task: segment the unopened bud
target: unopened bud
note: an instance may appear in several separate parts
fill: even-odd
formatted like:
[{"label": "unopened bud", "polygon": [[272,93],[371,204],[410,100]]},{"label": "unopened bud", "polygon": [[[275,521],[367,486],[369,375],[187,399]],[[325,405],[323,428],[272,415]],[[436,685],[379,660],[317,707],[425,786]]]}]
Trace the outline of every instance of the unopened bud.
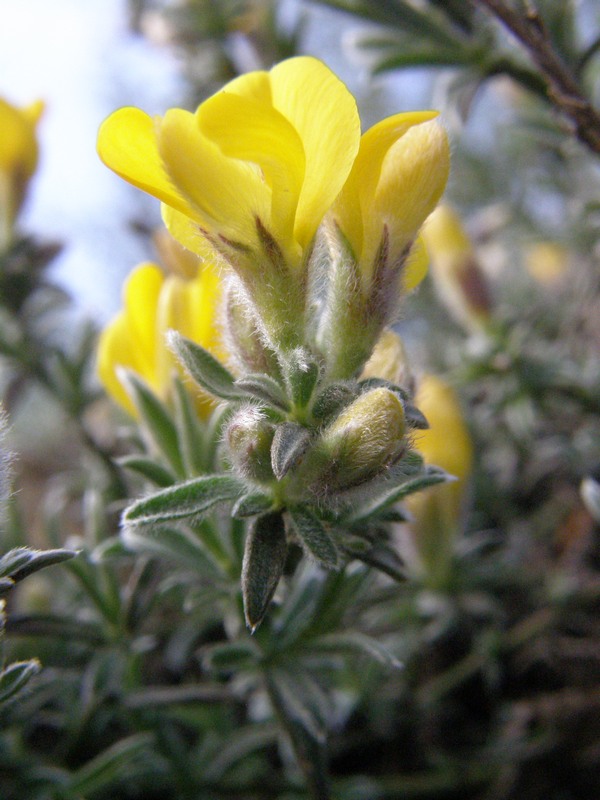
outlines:
[{"label": "unopened bud", "polygon": [[492,300],[485,276],[477,259],[471,242],[458,216],[448,206],[439,206],[429,217],[423,229],[423,237],[428,250],[431,262],[431,272],[437,294],[457,322],[469,330],[474,331],[482,328],[489,322],[492,309]]},{"label": "unopened bud", "polygon": [[397,458],[404,449],[405,419],[402,401],[394,392],[384,388],[376,388],[360,396],[337,417],[324,431],[321,440],[307,457],[307,470],[313,473],[310,477],[312,484],[320,491],[335,491],[357,485],[373,477]]},{"label": "unopened bud", "polygon": [[272,481],[274,477],[271,465],[271,447],[275,429],[261,410],[253,406],[248,406],[236,412],[229,423],[225,437],[233,467],[240,475],[258,482],[265,482]]}]

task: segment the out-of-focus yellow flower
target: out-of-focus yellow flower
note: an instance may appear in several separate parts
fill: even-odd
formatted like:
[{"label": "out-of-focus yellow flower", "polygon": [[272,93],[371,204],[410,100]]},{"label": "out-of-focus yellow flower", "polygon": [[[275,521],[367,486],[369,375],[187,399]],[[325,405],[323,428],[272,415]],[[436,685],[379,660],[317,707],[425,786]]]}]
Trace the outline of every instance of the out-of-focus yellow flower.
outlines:
[{"label": "out-of-focus yellow flower", "polygon": [[44,107],[42,101],[38,101],[27,107],[19,109],[0,97],[0,247],[4,247],[11,241],[14,222],[25,197],[28,184],[37,167],[38,159],[38,145],[36,135],[36,126]]},{"label": "out-of-focus yellow flower", "polygon": [[364,283],[368,286],[376,273],[380,270],[382,261],[392,266],[404,264],[403,285],[404,290],[412,289],[424,276],[427,266],[422,258],[414,257],[411,262],[408,256],[421,226],[436,205],[445,187],[449,171],[449,147],[445,131],[434,118],[438,112],[424,111],[397,114],[382,121],[371,128],[362,136],[359,151],[348,179],[334,205],[332,215],[351,247],[359,266]]},{"label": "out-of-focus yellow flower", "polygon": [[473,461],[473,445],[461,409],[458,398],[452,388],[440,378],[432,375],[426,375],[420,381],[414,403],[423,412],[429,423],[430,429],[416,432],[413,445],[422,455],[427,464],[439,466],[455,477],[455,481],[437,485],[410,496],[408,506],[414,517],[413,529],[416,548],[427,573],[433,580],[442,580],[450,563],[453,544],[460,527],[464,503]]},{"label": "out-of-focus yellow flower", "polygon": [[370,358],[366,364],[361,375],[362,379],[373,377],[382,378],[402,387],[406,388],[410,391],[413,381],[404,345],[400,336],[391,329],[387,329],[381,335]]},{"label": "out-of-focus yellow flower", "polygon": [[491,317],[492,303],[487,282],[478,262],[471,242],[457,214],[450,207],[441,205],[431,214],[423,229],[423,236],[431,261],[431,272],[437,294],[457,322],[470,331],[480,330],[488,324]]},{"label": "out-of-focus yellow flower", "polygon": [[527,248],[525,252],[525,266],[529,274],[539,283],[548,286],[558,283],[564,276],[568,268],[568,251],[561,245],[555,242],[539,242]]},{"label": "out-of-focus yellow flower", "polygon": [[292,270],[298,268],[324,215],[342,187],[350,171],[359,146],[360,126],[355,100],[343,84],[322,62],[308,56],[286,60],[269,70],[249,73],[237,78],[199,106],[194,114],[177,108],[153,119],[137,108],[122,108],[106,120],[99,131],[98,150],[103,161],[123,178],[163,201],[165,221],[175,237],[191,250],[205,255],[206,241],[220,249],[260,251],[266,237],[271,237]]},{"label": "out-of-focus yellow flower", "polygon": [[[216,318],[221,292],[220,280],[215,267],[205,261],[190,281],[176,274],[165,275],[155,263],[145,263],[135,268],[126,281],[123,294],[124,308],[106,327],[101,334],[98,347],[98,374],[106,390],[122,407],[135,416],[135,409],[118,376],[118,368],[122,367],[137,373],[162,399],[168,396],[173,372],[177,367],[176,360],[165,344],[165,332],[173,328],[218,356],[223,356],[219,330]],[[213,402],[206,395],[198,393],[198,407],[200,412],[207,411]]]}]

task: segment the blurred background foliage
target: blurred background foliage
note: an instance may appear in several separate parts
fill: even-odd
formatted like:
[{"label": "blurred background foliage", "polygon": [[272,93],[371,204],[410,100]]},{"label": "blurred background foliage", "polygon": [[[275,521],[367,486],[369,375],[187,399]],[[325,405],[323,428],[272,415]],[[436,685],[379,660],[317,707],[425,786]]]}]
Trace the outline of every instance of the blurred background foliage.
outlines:
[{"label": "blurred background foliage", "polygon": [[[399,329],[407,355],[402,378],[431,422],[440,414],[438,441],[416,443],[426,457],[462,477],[458,490],[433,487],[409,503],[413,522],[396,524],[396,562],[388,552],[385,575],[357,560],[341,573],[325,573],[313,564],[291,565],[274,607],[254,637],[245,630],[238,590],[244,523],[216,518],[194,525],[119,537],[117,520],[127,498],[219,465],[218,418],[198,421],[183,386],[170,408],[139,387],[140,427],[114,414],[94,380],[95,325],[74,321],[68,298],[47,273],[58,246],[19,229],[18,218],[0,257],[0,342],[3,402],[14,431],[4,449],[32,440],[36,458],[17,457],[2,530],[0,591],[5,600],[0,658],[0,796],[5,800],[118,800],[255,798],[591,800],[600,794],[600,405],[599,137],[594,105],[599,101],[600,6],[588,1],[338,0],[288,5],[272,0],[129,0],[130,28],[178,54],[191,108],[234,75],[304,52],[303,33],[315,5],[331,7],[327,44],[355,70],[390,88],[402,69],[431,87],[431,107],[440,108],[453,141],[453,169],[445,202],[455,210],[426,228],[431,277],[405,304]],[[374,117],[391,113],[388,95],[374,94]],[[352,23],[342,42],[336,20]],[[197,441],[203,464],[185,449]]]}]

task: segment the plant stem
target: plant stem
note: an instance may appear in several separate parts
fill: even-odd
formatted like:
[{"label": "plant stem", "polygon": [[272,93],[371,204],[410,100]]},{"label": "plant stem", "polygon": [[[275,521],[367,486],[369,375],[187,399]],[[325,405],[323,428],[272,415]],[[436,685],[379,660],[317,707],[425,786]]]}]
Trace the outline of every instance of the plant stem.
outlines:
[{"label": "plant stem", "polygon": [[502,0],[472,0],[473,3],[486,9],[498,19],[526,49],[546,82],[549,100],[572,122],[578,139],[594,152],[600,155],[600,114],[583,94],[574,76],[561,59],[554,48],[542,19],[537,11],[532,8],[523,16],[511,8]]}]

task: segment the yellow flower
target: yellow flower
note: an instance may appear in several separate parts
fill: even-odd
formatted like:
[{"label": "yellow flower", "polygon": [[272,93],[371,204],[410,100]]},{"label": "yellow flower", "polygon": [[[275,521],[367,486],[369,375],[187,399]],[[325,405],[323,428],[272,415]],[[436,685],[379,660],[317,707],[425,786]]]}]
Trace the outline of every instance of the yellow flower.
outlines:
[{"label": "yellow flower", "polygon": [[428,430],[416,432],[413,445],[421,454],[427,464],[439,466],[457,479],[452,482],[440,484],[410,496],[408,506],[414,517],[415,543],[421,561],[432,580],[444,580],[451,560],[453,544],[460,527],[464,503],[473,461],[473,447],[458,399],[453,389],[440,378],[428,374],[421,379],[415,399],[415,405],[425,414],[430,426]]},{"label": "yellow flower", "polygon": [[[216,313],[221,291],[219,278],[216,270],[209,262],[205,262],[192,280],[187,280],[175,274],[165,275],[156,264],[144,263],[133,270],[124,286],[124,307],[102,332],[98,347],[98,374],[106,390],[122,407],[135,416],[135,409],[119,378],[118,369],[122,367],[135,372],[163,399],[168,398],[172,374],[176,368],[176,360],[166,346],[165,332],[174,328],[186,337],[200,344],[217,356],[222,355]],[[200,411],[208,409],[211,403],[207,396],[198,394],[198,406]]]},{"label": "yellow flower", "polygon": [[567,272],[569,263],[569,255],[565,247],[555,242],[537,242],[526,249],[524,258],[526,270],[539,283],[546,286],[557,285]]},{"label": "yellow flower", "polygon": [[106,120],[99,131],[98,150],[103,161],[123,178],[164,201],[166,224],[186,247],[203,255],[206,251],[206,238],[212,246],[260,251],[266,233],[275,240],[288,266],[298,268],[324,215],[346,181],[358,149],[360,134],[359,116],[352,95],[324,64],[312,57],[298,57],[282,62],[269,71],[252,72],[237,78],[199,106],[195,113],[175,108],[154,119],[136,108],[122,108]]},{"label": "yellow flower", "polygon": [[[334,219],[351,246],[355,258],[358,262],[364,283],[368,287],[382,257],[395,270],[404,265],[422,224],[438,202],[445,187],[449,171],[449,149],[445,130],[435,121],[436,111],[402,113],[385,119],[368,130],[361,138],[360,149],[348,179],[332,210]],[[407,262],[403,277],[403,289],[412,289],[424,277],[426,265],[421,257],[412,262]]]},{"label": "yellow flower", "polygon": [[457,322],[470,331],[476,331],[487,325],[491,319],[492,301],[485,277],[478,262],[471,242],[457,214],[447,206],[439,206],[430,216],[423,229],[423,236],[431,261],[431,272],[437,294]]},{"label": "yellow flower", "polygon": [[43,101],[38,101],[21,110],[0,97],[0,247],[4,247],[10,242],[14,223],[25,196],[28,183],[37,166],[38,158],[38,145],[36,137],[36,125],[43,111]]}]

